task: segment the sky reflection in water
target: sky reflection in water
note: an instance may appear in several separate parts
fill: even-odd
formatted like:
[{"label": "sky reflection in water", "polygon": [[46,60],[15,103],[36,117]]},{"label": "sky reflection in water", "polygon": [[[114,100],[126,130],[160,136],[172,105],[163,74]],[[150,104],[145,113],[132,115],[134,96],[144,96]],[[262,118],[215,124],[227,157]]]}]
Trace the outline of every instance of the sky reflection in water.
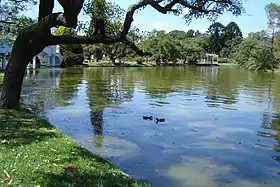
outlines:
[{"label": "sky reflection in water", "polygon": [[[170,67],[166,68],[94,68],[61,70],[55,69],[43,69],[28,73],[24,82],[23,97],[33,110],[37,111],[59,129],[74,139],[86,148],[109,159],[116,165],[133,176],[137,179],[149,180],[153,186],[168,187],[211,187],[217,186],[232,187],[239,186],[270,187],[279,186],[280,178],[280,115],[280,75],[276,74],[248,72],[231,67]],[[150,121],[141,119],[143,115],[152,115],[156,117],[165,118],[167,122],[155,124],[155,120]]]}]

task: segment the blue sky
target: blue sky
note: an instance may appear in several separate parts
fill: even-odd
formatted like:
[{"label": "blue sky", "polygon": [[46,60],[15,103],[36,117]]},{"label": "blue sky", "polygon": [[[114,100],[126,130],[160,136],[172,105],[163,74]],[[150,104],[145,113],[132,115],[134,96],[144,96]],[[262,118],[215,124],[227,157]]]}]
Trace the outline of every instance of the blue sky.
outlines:
[{"label": "blue sky", "polygon": [[[199,30],[203,32],[208,28],[211,23],[205,19],[197,20],[193,20],[188,26],[182,18],[182,16],[164,15],[156,11],[150,7],[146,7],[145,9],[140,11],[134,15],[134,20],[133,24],[142,30],[150,31],[154,29],[159,29],[168,31],[176,29],[179,30],[184,30],[186,31],[190,29]],[[238,17],[233,16],[228,13],[226,13],[217,20],[226,25],[231,21],[235,21],[240,27],[245,37],[249,32],[254,32],[267,29],[267,19],[266,14],[264,9],[267,4],[274,2],[280,4],[280,0],[246,0],[244,5],[247,12],[243,15]],[[131,4],[137,2],[137,0],[108,0],[118,3],[122,8],[126,10]],[[33,16],[37,15],[38,8],[37,8],[27,11],[27,14]],[[55,6],[55,11],[60,11],[62,10],[59,4],[57,2]],[[83,16],[79,16],[82,20],[86,20],[87,18]]]}]

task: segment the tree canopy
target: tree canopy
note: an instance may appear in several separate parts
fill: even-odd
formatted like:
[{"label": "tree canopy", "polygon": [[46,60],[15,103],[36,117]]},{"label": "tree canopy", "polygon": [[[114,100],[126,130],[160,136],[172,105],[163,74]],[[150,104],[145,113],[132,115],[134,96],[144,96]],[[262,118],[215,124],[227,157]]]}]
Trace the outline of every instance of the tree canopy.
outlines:
[{"label": "tree canopy", "polygon": [[35,21],[31,18],[25,16],[21,14],[21,11],[25,10],[25,7],[31,5],[35,5],[37,1],[29,0],[17,0],[19,1],[13,0],[1,0],[0,7],[0,44],[3,43],[8,44],[12,44],[16,37],[20,29],[26,26],[33,24]]}]

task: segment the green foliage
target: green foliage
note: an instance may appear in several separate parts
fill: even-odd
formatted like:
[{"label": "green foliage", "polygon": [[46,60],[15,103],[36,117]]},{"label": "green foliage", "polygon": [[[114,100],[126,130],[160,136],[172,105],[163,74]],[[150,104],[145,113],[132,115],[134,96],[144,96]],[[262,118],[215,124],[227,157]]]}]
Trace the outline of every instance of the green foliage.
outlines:
[{"label": "green foliage", "polygon": [[274,48],[276,57],[278,58],[279,56],[279,48],[277,47],[277,43],[279,38],[280,26],[280,5],[279,5],[275,3],[271,3],[267,5],[265,9],[267,14],[268,20],[268,28],[269,28],[268,32],[270,32],[271,38],[271,47]]},{"label": "green foliage", "polygon": [[219,58],[219,62],[220,64],[229,63],[231,64],[236,63],[234,59],[226,58]]},{"label": "green foliage", "polygon": [[267,42],[266,37],[263,37],[262,32],[258,32],[260,33],[250,33],[248,37],[241,42],[237,49],[235,56],[235,60],[236,60],[238,65],[243,69],[247,69],[251,70],[262,71],[273,70],[278,67],[278,63],[274,55],[272,50]]},{"label": "green foliage", "polygon": [[275,52],[277,60],[280,62],[280,35],[276,38],[275,45]]},{"label": "green foliage", "polygon": [[[84,59],[83,52],[84,54],[83,46],[79,44],[63,44],[65,45],[60,45],[60,52],[63,57],[63,63],[60,65],[63,67],[69,67],[77,65],[81,65],[83,63]],[[72,36],[77,34],[77,33],[74,29],[61,26],[57,28],[55,32],[56,35],[65,35]]]},{"label": "green foliage", "polygon": [[239,63],[240,67],[243,69],[253,70],[260,71],[265,71],[269,70],[274,71],[274,69],[278,68],[278,63],[274,55],[270,49],[264,46],[262,46],[258,48],[253,50],[250,54],[249,58],[247,59],[249,60],[244,63]]},{"label": "green foliage", "polygon": [[[86,4],[86,9],[91,18],[91,22],[87,31],[87,35],[91,35],[93,31],[93,25],[97,18],[104,18],[106,25],[106,35],[116,35],[123,29],[124,10],[120,8],[120,6],[114,3],[103,1],[105,0],[97,0],[99,1],[90,2]],[[115,64],[116,59],[120,59],[124,57],[133,55],[134,51],[123,43],[115,43],[117,44],[106,45],[102,44],[94,45],[96,47],[89,53],[93,53],[97,59],[103,54],[110,58],[111,62]],[[132,27],[127,35],[127,39],[136,43],[140,40],[139,29]],[[95,6],[97,2],[98,6]]]},{"label": "green foliage", "polygon": [[[189,22],[193,19],[197,19],[206,18],[212,21],[216,20],[217,18],[225,12],[229,12],[236,16],[240,15],[244,10],[243,5],[242,7],[243,1],[241,0],[228,1],[226,0],[218,0],[220,1],[214,0],[201,1],[199,0],[193,0],[191,1],[182,1],[181,5],[177,6],[177,10],[178,10],[180,14],[184,8],[188,8],[189,11],[184,15],[186,22]],[[162,0],[166,3],[173,1],[171,0]],[[175,12],[175,15],[178,15],[178,12]]]},{"label": "green foliage", "polygon": [[242,39],[242,34],[241,30],[238,25],[234,22],[231,22],[226,26],[218,22],[213,23],[208,29],[208,34],[210,34],[209,41],[209,52],[217,54],[223,57],[232,57],[233,52],[235,48],[239,45]]},{"label": "green foliage", "polygon": [[[60,45],[60,52],[62,56],[63,56],[66,51],[67,51],[71,52],[75,54],[79,54],[83,53],[83,49],[82,45],[76,44],[69,44],[65,45]],[[61,26],[59,27],[55,30],[55,34],[59,36],[60,35],[64,35],[73,36],[77,34],[77,33],[74,29]]]},{"label": "green foliage", "polygon": [[270,28],[279,28],[280,26],[280,5],[279,5],[275,3],[271,3],[269,4],[265,7],[265,8],[268,18],[268,24]]},{"label": "green foliage", "polygon": [[227,58],[233,58],[237,48],[242,41],[242,37],[236,36],[238,37],[233,38],[225,43],[223,48],[222,49],[220,53],[221,56]]},{"label": "green foliage", "polygon": [[21,11],[24,10],[27,5],[32,5],[36,4],[36,2],[32,0],[24,0],[20,1],[10,0],[2,0],[0,4],[0,44],[3,43],[8,44],[12,44],[21,28],[31,24],[35,22],[36,21],[32,19],[25,16],[21,14]]},{"label": "green foliage", "polygon": [[143,57],[136,57],[135,60],[137,63],[138,64],[143,64],[143,63],[145,60],[145,58]]},{"label": "green foliage", "polygon": [[94,27],[94,23],[99,19],[103,19],[105,23],[105,32],[110,35],[112,34],[116,34],[116,31],[119,31],[119,24],[122,24],[122,19],[124,16],[124,10],[120,8],[120,6],[114,3],[105,1],[106,0],[96,0],[92,1],[89,1],[84,4],[85,13],[90,16],[90,22],[88,27],[86,30],[87,35],[91,36],[93,33],[95,28]]},{"label": "green foliage", "polygon": [[187,31],[187,33],[188,37],[194,37],[195,35],[195,31],[191,29]]},{"label": "green foliage", "polygon": [[201,35],[197,37],[193,36],[189,37],[190,32],[188,33],[181,31],[176,30],[166,33],[163,31],[154,31],[148,33],[147,40],[140,42],[139,46],[146,51],[152,52],[152,59],[157,61],[158,63],[163,62],[171,62],[176,63],[180,61],[186,63],[195,62],[205,50],[208,46],[207,37]]},{"label": "green foliage", "polygon": [[84,52],[84,56],[86,59],[90,59],[91,57],[92,54],[96,60],[97,61],[101,60],[104,52],[102,50],[101,46],[97,44],[92,44],[94,45],[84,45],[83,48]]},{"label": "green foliage", "polygon": [[63,55],[63,61],[61,65],[63,67],[71,67],[77,65],[82,65],[84,60],[84,58],[83,53],[76,54],[70,51],[65,51]]},{"label": "green foliage", "polygon": [[242,38],[242,34],[241,30],[238,25],[234,22],[230,22],[225,28],[224,32],[224,36],[225,42],[230,41],[235,38],[238,37]]},{"label": "green foliage", "polygon": [[210,27],[208,29],[208,34],[210,34],[209,42],[210,46],[210,52],[212,53],[219,54],[223,47],[224,47],[224,43],[225,27],[224,25],[218,22],[213,23],[215,24],[210,25]]}]

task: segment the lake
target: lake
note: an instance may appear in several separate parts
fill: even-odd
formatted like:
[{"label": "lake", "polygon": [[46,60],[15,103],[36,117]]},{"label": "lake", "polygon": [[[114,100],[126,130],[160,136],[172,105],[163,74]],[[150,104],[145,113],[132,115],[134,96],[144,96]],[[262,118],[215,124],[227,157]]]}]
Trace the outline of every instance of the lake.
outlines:
[{"label": "lake", "polygon": [[[96,154],[101,155],[136,179],[149,181],[152,186],[163,187],[279,187],[280,177],[280,74],[266,73],[259,73],[240,70],[234,67],[163,67],[141,68],[80,68],[63,70],[57,69],[40,69],[28,72],[25,78],[22,98],[33,110],[84,147]],[[161,123],[156,123],[155,117],[166,119]],[[144,120],[143,116],[154,116],[153,120]]]}]

